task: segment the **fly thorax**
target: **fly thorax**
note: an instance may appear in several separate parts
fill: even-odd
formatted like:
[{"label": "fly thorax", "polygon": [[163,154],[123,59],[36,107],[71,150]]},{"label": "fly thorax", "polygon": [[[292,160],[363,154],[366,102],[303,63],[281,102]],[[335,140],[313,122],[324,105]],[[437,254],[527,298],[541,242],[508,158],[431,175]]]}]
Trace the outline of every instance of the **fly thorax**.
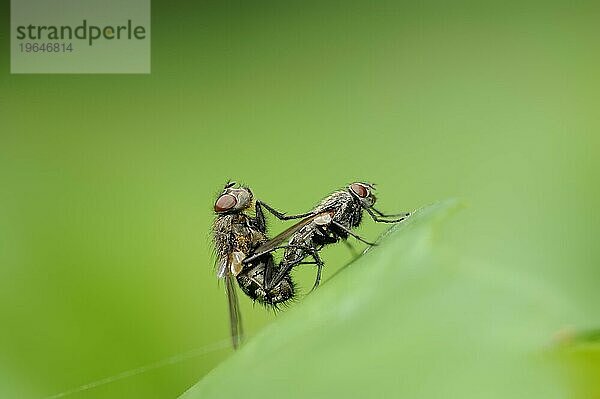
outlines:
[{"label": "fly thorax", "polygon": [[266,238],[264,234],[258,230],[252,229],[251,232],[251,242],[253,247],[258,246],[256,245],[261,244],[266,241]]},{"label": "fly thorax", "polygon": [[232,229],[235,235],[246,236],[250,234],[249,228],[244,224],[238,223],[236,223],[232,225]]},{"label": "fly thorax", "polygon": [[361,222],[363,214],[363,209],[360,207],[356,208],[353,213],[352,224],[353,227],[358,227]]}]

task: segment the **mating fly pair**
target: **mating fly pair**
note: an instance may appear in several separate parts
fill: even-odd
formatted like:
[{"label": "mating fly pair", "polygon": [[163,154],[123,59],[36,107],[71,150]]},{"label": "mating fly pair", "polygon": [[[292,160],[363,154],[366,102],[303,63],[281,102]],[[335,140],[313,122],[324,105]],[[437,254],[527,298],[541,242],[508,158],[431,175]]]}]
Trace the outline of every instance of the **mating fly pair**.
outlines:
[{"label": "mating fly pair", "polygon": [[[356,182],[341,190],[336,191],[324,199],[311,211],[303,214],[288,216],[277,211],[263,202],[254,199],[251,191],[246,187],[235,188],[235,183],[228,183],[215,203],[214,209],[217,215],[214,225],[214,238],[218,261],[218,277],[225,278],[230,312],[231,330],[234,347],[238,346],[242,335],[240,314],[233,280],[234,276],[244,293],[263,304],[275,306],[292,298],[294,294],[294,285],[290,275],[292,268],[300,264],[316,264],[318,268],[314,288],[319,284],[323,263],[318,253],[324,246],[352,236],[368,245],[374,245],[350,230],[360,225],[365,210],[375,222],[396,223],[405,219],[409,214],[386,215],[373,207],[377,198],[371,193],[374,188],[372,184]],[[281,220],[303,219],[269,241],[266,236],[266,225],[263,207]],[[276,266],[272,252],[280,249],[284,250],[281,262]],[[251,216],[246,213],[254,204],[255,215]],[[314,261],[304,261],[308,257],[312,257]]]}]

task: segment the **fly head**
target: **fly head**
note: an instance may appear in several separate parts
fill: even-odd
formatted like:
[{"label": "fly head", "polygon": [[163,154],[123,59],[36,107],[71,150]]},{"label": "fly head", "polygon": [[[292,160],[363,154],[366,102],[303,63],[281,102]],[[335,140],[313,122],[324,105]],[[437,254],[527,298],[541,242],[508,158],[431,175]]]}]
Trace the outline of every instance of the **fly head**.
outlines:
[{"label": "fly head", "polygon": [[223,214],[239,212],[248,208],[252,205],[253,195],[250,189],[242,186],[237,188],[235,187],[236,183],[234,182],[228,182],[225,186],[223,191],[214,203],[214,211],[218,214]]},{"label": "fly head", "polygon": [[373,184],[362,182],[355,182],[348,186],[348,190],[355,200],[359,201],[362,207],[366,208],[370,208],[375,204],[376,198],[373,192],[375,188]]}]

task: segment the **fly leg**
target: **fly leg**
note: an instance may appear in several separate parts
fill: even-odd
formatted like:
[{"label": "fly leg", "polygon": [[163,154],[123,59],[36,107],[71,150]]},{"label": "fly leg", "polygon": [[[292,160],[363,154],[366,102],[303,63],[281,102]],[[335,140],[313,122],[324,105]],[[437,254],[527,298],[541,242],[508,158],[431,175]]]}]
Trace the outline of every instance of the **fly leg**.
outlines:
[{"label": "fly leg", "polygon": [[309,292],[309,293],[313,291],[316,287],[317,288],[321,280],[321,276],[322,268],[325,264],[319,258],[319,261],[315,261],[301,262],[296,265],[309,265],[307,264],[316,265],[318,266],[316,280],[313,286]]},{"label": "fly leg", "polygon": [[309,293],[311,292],[318,287],[319,284],[321,279],[322,269],[324,265],[323,261],[321,260],[317,250],[313,250],[312,256],[314,259],[317,266],[317,273],[315,282]]},{"label": "fly leg", "polygon": [[321,234],[318,236],[313,238],[313,240],[317,240],[318,238],[318,241],[321,245],[330,244],[336,243],[339,239],[332,231],[330,236],[330,231],[329,231],[323,226],[318,225],[319,226],[316,226],[317,231]]},{"label": "fly leg", "polygon": [[370,208],[378,215],[382,217],[406,217],[410,216],[411,213],[409,212],[404,212],[396,214],[386,214],[380,211],[373,207]]},{"label": "fly leg", "polygon": [[346,240],[342,240],[345,245],[349,250],[354,258],[355,258],[359,255],[358,254],[355,249],[352,245],[351,243]]},{"label": "fly leg", "polygon": [[259,201],[256,201],[255,212],[255,216],[253,219],[254,222],[257,230],[263,233],[266,233],[266,219],[263,211],[261,206],[259,205]]},{"label": "fly leg", "polygon": [[[339,239],[337,235],[333,232],[331,232],[332,236],[330,236],[328,232],[322,226],[318,226],[317,228],[321,233],[323,237],[320,237],[324,244],[330,244],[338,242]],[[352,245],[346,240],[341,240],[344,244],[350,251],[354,257],[357,257],[358,255],[356,251]]]},{"label": "fly leg", "polygon": [[[290,215],[285,215],[285,213],[280,212],[275,209],[267,204],[261,201],[257,200],[255,208],[256,208],[257,214],[262,207],[263,207],[276,217],[281,220],[289,220],[303,218],[312,215],[312,212],[302,213],[304,214]],[[261,209],[260,211],[261,215],[263,213]]]},{"label": "fly leg", "polygon": [[306,256],[306,253],[313,254],[314,250],[315,249],[304,246],[289,246],[294,247],[305,250],[305,252],[297,256],[293,261],[287,262],[282,260],[276,274],[271,281],[267,281],[266,279],[265,283],[266,289],[269,290],[273,287],[280,283],[282,279],[286,276],[293,267],[301,263]]},{"label": "fly leg", "polygon": [[[267,284],[265,284],[267,289],[275,286],[280,283],[283,278],[287,275],[292,268],[300,264],[317,264],[317,274],[315,282],[311,290],[311,292],[319,285],[324,264],[317,252],[323,247],[321,246],[317,247],[297,246],[290,245],[290,246],[302,249],[306,252],[300,255],[294,260],[290,262],[286,262],[282,261],[275,277]],[[314,262],[303,262],[303,260],[307,255],[307,253],[314,258]]]},{"label": "fly leg", "polygon": [[[411,213],[406,213],[398,215],[386,215],[372,208],[367,208],[365,207],[366,210],[375,222],[388,223],[397,223],[402,221],[406,219],[410,214]],[[402,217],[394,219],[381,219],[379,216],[383,217],[402,216]]]},{"label": "fly leg", "polygon": [[354,233],[350,230],[341,224],[335,221],[332,221],[333,226],[334,225],[349,235],[350,235],[362,242],[370,246],[376,246],[377,244],[367,241],[360,236]]},{"label": "fly leg", "polygon": [[[277,270],[277,274],[272,279],[271,276],[275,268],[273,262],[267,262],[264,274],[264,287],[268,290],[277,285],[294,266],[301,264],[306,255],[303,254],[297,257],[294,261],[289,264],[285,264],[282,266],[283,261],[280,262],[280,266]],[[308,252],[312,254],[315,250],[306,246],[289,244],[285,246],[277,247],[271,249],[260,254],[253,255],[253,256],[247,259],[251,261],[257,257],[273,251],[277,249],[284,249],[293,248],[300,249],[304,252]]]}]

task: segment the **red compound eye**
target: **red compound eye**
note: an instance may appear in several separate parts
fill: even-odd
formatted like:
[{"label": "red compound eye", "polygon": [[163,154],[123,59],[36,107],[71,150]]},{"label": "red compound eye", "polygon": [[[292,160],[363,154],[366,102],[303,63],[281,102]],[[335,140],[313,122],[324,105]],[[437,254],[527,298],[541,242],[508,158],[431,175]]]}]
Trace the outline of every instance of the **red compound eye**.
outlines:
[{"label": "red compound eye", "polygon": [[353,183],[350,187],[351,189],[358,197],[363,198],[367,197],[369,193],[369,190],[363,184],[357,183]]},{"label": "red compound eye", "polygon": [[237,199],[232,195],[228,194],[224,194],[219,197],[215,203],[214,208],[215,212],[223,212],[229,210],[234,207],[237,203]]}]

